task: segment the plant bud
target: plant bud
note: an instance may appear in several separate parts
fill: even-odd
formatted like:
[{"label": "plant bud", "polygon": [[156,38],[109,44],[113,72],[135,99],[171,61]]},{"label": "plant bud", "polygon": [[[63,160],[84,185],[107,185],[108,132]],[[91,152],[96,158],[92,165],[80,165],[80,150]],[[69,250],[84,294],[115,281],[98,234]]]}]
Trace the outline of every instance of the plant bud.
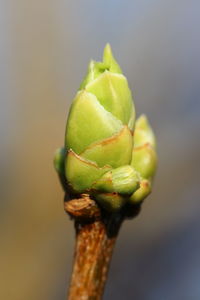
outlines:
[{"label": "plant bud", "polygon": [[156,145],[155,136],[153,132],[145,115],[142,115],[137,119],[135,128],[134,139],[134,145],[132,154],[132,158],[131,165],[141,176],[139,189],[134,192],[130,198],[130,203],[137,203],[143,201],[151,192],[152,180],[156,170],[157,166],[157,157],[155,149]]},{"label": "plant bud", "polygon": [[150,181],[155,171],[156,165],[155,138],[152,130],[145,116],[141,116],[136,122],[136,127],[134,132],[135,122],[135,109],[130,89],[126,78],[122,73],[121,69],[113,56],[110,46],[106,45],[103,56],[102,62],[96,62],[92,60],[89,65],[87,73],[73,101],[70,109],[66,127],[65,140],[65,144],[64,148],[57,150],[54,161],[55,167],[60,176],[64,176],[67,183],[68,191],[71,197],[83,194],[88,194],[97,201],[105,209],[112,211],[118,210],[128,202],[133,204],[142,201],[146,195],[150,192]]}]

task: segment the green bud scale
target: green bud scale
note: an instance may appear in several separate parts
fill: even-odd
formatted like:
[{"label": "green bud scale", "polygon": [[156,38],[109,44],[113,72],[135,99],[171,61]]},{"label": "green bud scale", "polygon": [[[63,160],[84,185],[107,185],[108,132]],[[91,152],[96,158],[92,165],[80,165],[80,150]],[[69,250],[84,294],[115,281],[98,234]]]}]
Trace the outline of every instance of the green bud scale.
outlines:
[{"label": "green bud scale", "polygon": [[82,194],[89,194],[92,198],[98,202],[101,207],[112,212],[120,209],[127,203],[134,205],[143,201],[151,191],[152,181],[156,168],[157,161],[155,136],[145,115],[141,115],[135,122],[135,107],[126,77],[122,73],[121,69],[113,56],[110,46],[106,45],[103,56],[103,62],[90,61],[87,74],[80,87],[72,103],[67,121],[64,147],[57,150],[55,155],[54,162],[55,167],[61,179],[66,182],[66,187],[67,191],[72,198]]}]

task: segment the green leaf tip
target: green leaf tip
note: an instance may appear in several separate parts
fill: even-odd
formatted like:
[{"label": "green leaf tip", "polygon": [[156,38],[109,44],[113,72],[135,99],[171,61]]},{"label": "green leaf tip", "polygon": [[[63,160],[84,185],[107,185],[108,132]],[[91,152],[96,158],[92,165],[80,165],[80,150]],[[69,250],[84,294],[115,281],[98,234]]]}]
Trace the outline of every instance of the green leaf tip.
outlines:
[{"label": "green leaf tip", "polygon": [[107,44],[104,49],[103,57],[102,62],[97,62],[93,60],[91,60],[88,66],[88,70],[86,75],[81,84],[79,90],[84,89],[89,83],[93,81],[103,73],[107,70],[108,71],[112,73],[115,73],[122,74],[121,68],[120,67],[114,57],[112,53],[112,52],[111,48],[109,44]]},{"label": "green leaf tip", "polygon": [[111,47],[109,43],[107,43],[104,49],[103,58],[103,63],[109,67],[109,71],[114,72],[112,73],[117,73],[122,74],[122,71],[120,67],[114,57],[112,51]]}]

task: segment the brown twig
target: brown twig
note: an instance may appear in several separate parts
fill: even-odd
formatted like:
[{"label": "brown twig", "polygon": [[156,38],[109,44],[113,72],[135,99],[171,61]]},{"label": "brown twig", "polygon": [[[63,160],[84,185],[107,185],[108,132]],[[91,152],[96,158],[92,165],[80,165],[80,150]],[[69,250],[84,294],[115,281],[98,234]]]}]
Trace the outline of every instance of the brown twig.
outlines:
[{"label": "brown twig", "polygon": [[64,203],[65,211],[75,220],[76,238],[76,242],[74,262],[68,296],[67,300],[98,300],[102,299],[104,287],[106,281],[113,250],[121,224],[125,217],[132,217],[138,214],[140,207],[139,205],[134,208],[127,207],[119,213],[107,214],[99,208],[95,201],[91,199],[88,195],[84,194],[81,199],[75,199],[67,201]]},{"label": "brown twig", "polygon": [[83,195],[83,198],[71,200],[72,201],[65,202],[65,210],[75,219],[76,239],[75,257],[68,297],[69,300],[100,300],[102,297],[112,254],[115,243],[122,219],[118,215],[106,216],[102,216],[100,210],[94,201],[90,199],[87,195]]}]

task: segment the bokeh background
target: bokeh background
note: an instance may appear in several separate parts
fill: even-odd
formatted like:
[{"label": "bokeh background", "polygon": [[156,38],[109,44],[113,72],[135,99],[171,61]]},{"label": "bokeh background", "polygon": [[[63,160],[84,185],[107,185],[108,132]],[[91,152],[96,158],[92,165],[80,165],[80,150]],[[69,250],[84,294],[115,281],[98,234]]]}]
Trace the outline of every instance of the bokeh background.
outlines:
[{"label": "bokeh background", "polygon": [[72,223],[63,211],[63,193],[52,164],[52,160],[55,149],[63,144],[65,124],[69,106],[84,75],[90,58],[100,59],[105,42],[110,42],[132,89],[138,114],[143,112],[147,114],[157,135],[159,156],[159,166],[153,192],[143,206],[140,216],[134,220],[125,222],[122,229],[116,246],[104,299],[171,300],[200,300],[200,167],[200,98],[200,1],[188,0],[86,0],[82,1],[66,0],[0,0],[0,7],[0,145],[0,226],[0,258],[0,299],[9,300],[64,300],[70,276],[74,243],[74,231]]}]

